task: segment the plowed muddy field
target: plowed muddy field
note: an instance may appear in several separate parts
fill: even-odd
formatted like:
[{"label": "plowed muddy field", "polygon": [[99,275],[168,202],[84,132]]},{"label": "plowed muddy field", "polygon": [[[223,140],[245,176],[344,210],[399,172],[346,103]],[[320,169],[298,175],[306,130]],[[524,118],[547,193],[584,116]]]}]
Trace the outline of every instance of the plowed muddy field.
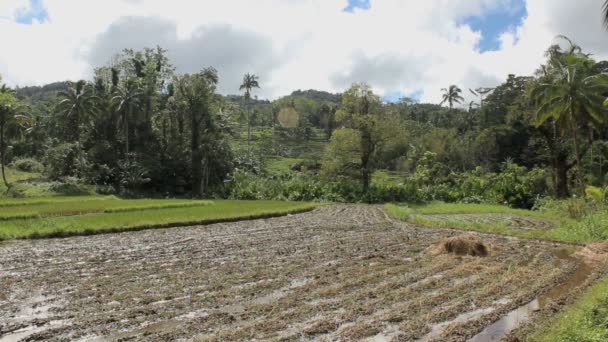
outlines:
[{"label": "plowed muddy field", "polygon": [[480,234],[489,251],[486,257],[445,255],[431,256],[426,250],[439,241],[462,232],[419,227],[391,220],[381,207],[350,205],[323,206],[307,213],[263,220],[72,238],[8,242],[0,247],[0,340],[172,340],[176,339],[213,340],[380,340],[466,341],[505,315],[569,278],[578,266],[574,259],[561,257],[570,246]]}]

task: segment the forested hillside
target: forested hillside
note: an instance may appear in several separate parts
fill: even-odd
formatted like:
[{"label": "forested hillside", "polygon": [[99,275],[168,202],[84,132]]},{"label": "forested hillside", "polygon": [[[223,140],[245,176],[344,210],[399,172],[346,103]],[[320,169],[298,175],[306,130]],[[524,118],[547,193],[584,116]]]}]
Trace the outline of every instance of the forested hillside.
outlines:
[{"label": "forested hillside", "polygon": [[[104,194],[169,196],[224,197],[243,199],[270,199],[358,201],[433,201],[497,202],[530,209],[539,198],[549,196],[561,198],[582,193],[587,185],[604,186],[608,148],[605,131],[607,111],[603,104],[608,91],[608,62],[595,60],[574,43],[566,39],[548,48],[546,62],[532,75],[510,75],[496,88],[462,89],[452,84],[441,90],[444,101],[438,104],[420,103],[406,97],[395,103],[384,102],[367,84],[355,84],[341,95],[314,90],[299,90],[273,101],[258,99],[254,92],[265,83],[254,74],[245,74],[240,94],[221,96],[215,90],[220,76],[212,66],[202,67],[201,72],[189,75],[177,74],[164,49],[126,50],[112,64],[97,67],[93,81],[59,82],[40,87],[2,88],[1,150],[8,177],[3,177],[7,196],[23,196],[40,183],[69,184],[73,189],[85,184]],[[36,172],[34,181],[9,179],[16,172]],[[464,104],[464,94],[476,99]]]}]

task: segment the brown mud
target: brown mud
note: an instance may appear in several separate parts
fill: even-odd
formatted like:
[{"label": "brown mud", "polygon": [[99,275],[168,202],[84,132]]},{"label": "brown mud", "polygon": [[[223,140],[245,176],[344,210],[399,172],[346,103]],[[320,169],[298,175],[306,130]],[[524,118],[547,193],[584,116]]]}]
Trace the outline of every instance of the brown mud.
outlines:
[{"label": "brown mud", "polygon": [[353,340],[362,339],[407,341],[411,340],[466,341],[510,312],[538,297],[576,274],[578,261],[561,257],[564,245],[483,234],[479,234],[490,250],[485,258],[449,255],[429,256],[424,250],[439,241],[461,234],[454,230],[424,228],[391,220],[381,207],[350,205],[323,206],[311,212],[270,219],[61,239],[15,241],[0,247],[0,341],[27,340],[168,340],[193,338],[202,341],[247,340]]}]

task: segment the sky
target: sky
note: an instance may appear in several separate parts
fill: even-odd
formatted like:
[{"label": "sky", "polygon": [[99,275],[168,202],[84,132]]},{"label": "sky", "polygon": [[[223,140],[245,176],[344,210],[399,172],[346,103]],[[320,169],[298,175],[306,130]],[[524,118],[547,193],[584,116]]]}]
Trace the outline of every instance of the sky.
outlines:
[{"label": "sky", "polygon": [[259,74],[261,87],[255,94],[262,98],[276,99],[298,89],[315,89],[339,93],[355,82],[367,82],[388,101],[395,101],[404,96],[423,102],[439,102],[442,89],[454,83],[463,89],[495,86],[506,80],[508,74],[531,75],[544,59],[544,53],[560,34],[566,35],[598,59],[608,58],[608,32],[602,27],[601,14],[602,0],[255,0],[11,0],[0,0],[0,29],[3,45],[0,55],[0,74],[10,86],[40,85],[63,80],[91,79],[94,67],[111,64],[112,56],[124,49],[161,46],[169,50],[169,55],[178,72],[195,72],[210,65],[219,70],[219,91],[224,94],[236,94],[244,72]]}]

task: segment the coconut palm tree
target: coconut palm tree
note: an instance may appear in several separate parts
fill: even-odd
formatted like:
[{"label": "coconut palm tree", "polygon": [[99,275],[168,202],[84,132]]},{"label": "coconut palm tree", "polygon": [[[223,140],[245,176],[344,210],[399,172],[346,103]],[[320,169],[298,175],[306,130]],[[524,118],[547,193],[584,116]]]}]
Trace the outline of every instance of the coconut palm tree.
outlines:
[{"label": "coconut palm tree", "polygon": [[608,29],[608,0],[606,0],[602,8],[602,11],[604,24]]},{"label": "coconut palm tree", "polygon": [[133,114],[135,110],[141,107],[144,94],[139,82],[135,79],[131,78],[124,82],[124,85],[116,87],[116,95],[111,99],[116,105],[116,112],[119,113],[120,119],[119,124],[122,126],[125,140],[125,156],[128,157],[130,151],[129,140],[129,121],[132,120]]},{"label": "coconut palm tree", "polygon": [[537,105],[535,116],[537,127],[552,118],[556,125],[563,131],[569,131],[573,138],[577,168],[577,178],[582,190],[584,186],[581,165],[582,156],[580,151],[579,128],[581,124],[598,126],[606,121],[608,110],[602,105],[605,99],[604,94],[608,92],[608,76],[604,74],[597,74],[589,75],[585,67],[587,63],[578,59],[584,58],[589,59],[585,56],[579,55],[578,58],[555,59],[551,61],[551,67],[545,79],[537,84],[531,94]]},{"label": "coconut palm tree", "polygon": [[91,87],[89,87],[85,81],[81,80],[76,83],[69,86],[67,91],[60,92],[58,96],[64,99],[57,105],[57,110],[68,118],[68,122],[69,130],[71,134],[71,138],[73,142],[80,142],[80,127],[83,120],[94,112],[95,106],[94,96],[92,94]]},{"label": "coconut palm tree", "polygon": [[258,75],[246,73],[243,78],[242,84],[240,85],[239,90],[244,90],[244,95],[246,103],[247,109],[247,133],[248,145],[251,138],[251,128],[250,126],[251,122],[249,112],[249,102],[251,98],[251,92],[253,88],[260,88],[258,80]]},{"label": "coconut palm tree", "polygon": [[450,110],[454,109],[453,108],[454,103],[461,104],[464,100],[464,99],[461,95],[462,91],[458,86],[454,85],[450,85],[449,88],[443,88],[442,102],[439,104],[442,105],[448,103]]}]

